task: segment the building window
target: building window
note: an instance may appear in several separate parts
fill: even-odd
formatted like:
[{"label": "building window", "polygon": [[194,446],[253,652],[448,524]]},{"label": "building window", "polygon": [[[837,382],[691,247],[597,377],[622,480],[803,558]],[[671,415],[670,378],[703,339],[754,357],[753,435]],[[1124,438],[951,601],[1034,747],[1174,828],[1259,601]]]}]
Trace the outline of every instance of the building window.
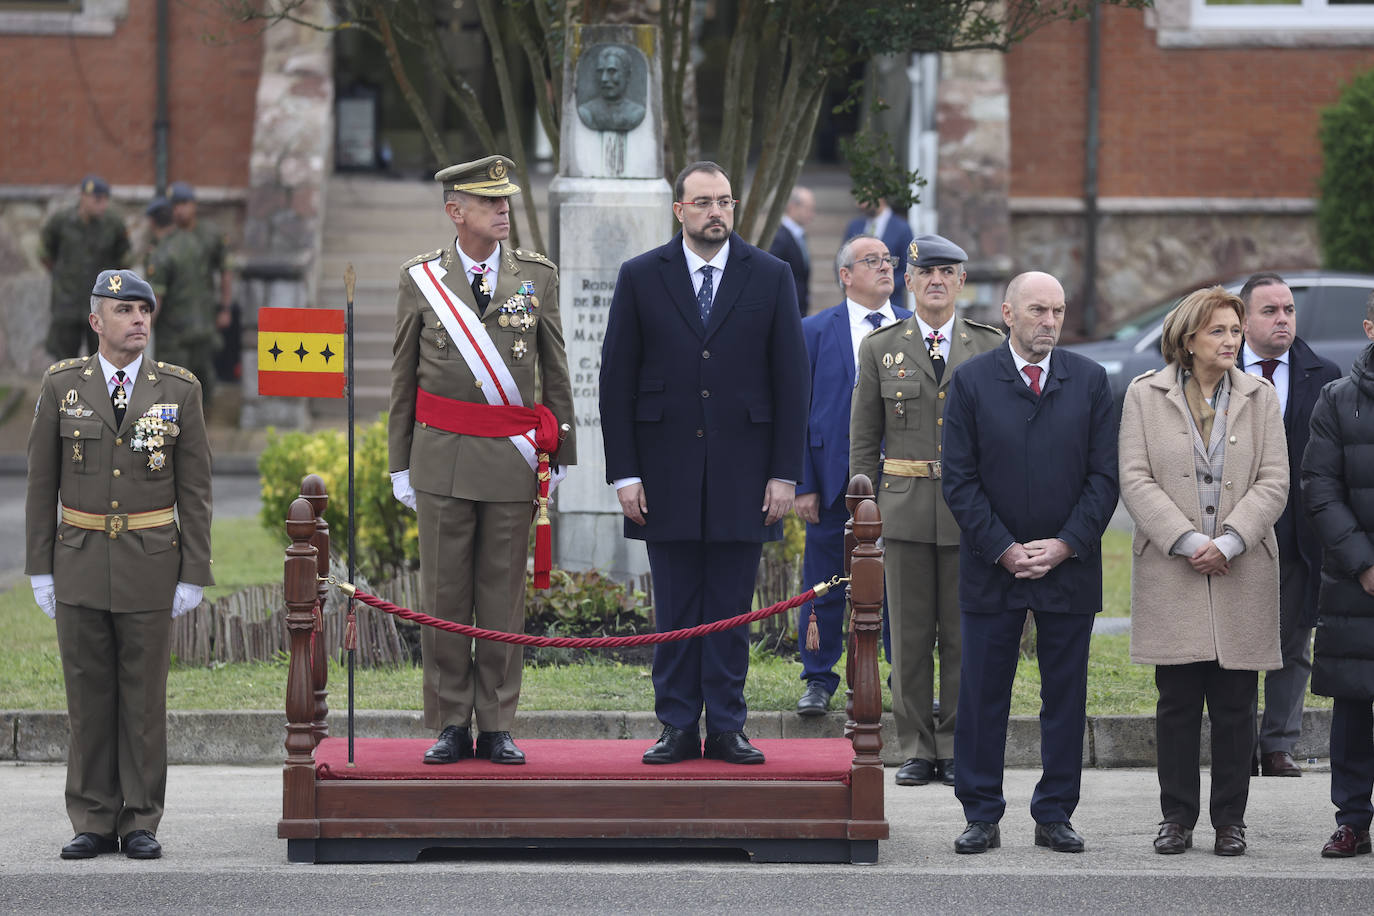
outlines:
[{"label": "building window", "polygon": [[1315,30],[1345,28],[1374,28],[1374,3],[1349,0],[1192,0],[1192,27],[1198,29],[1252,30],[1265,29],[1284,29]]},{"label": "building window", "polygon": [[118,25],[128,16],[129,0],[0,0],[0,34],[23,35],[51,35],[106,36],[113,35]]}]

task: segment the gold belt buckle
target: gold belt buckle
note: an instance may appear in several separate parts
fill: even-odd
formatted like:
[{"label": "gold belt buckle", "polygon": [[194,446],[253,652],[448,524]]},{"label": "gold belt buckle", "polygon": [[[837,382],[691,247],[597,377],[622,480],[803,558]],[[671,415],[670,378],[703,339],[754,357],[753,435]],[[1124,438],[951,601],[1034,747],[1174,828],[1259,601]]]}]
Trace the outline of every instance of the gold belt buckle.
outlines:
[{"label": "gold belt buckle", "polygon": [[128,530],[128,514],[111,514],[104,517],[105,524],[104,528],[110,539],[117,539],[121,532]]},{"label": "gold belt buckle", "polygon": [[931,479],[941,479],[942,473],[941,460],[936,459],[928,462],[929,475]]}]

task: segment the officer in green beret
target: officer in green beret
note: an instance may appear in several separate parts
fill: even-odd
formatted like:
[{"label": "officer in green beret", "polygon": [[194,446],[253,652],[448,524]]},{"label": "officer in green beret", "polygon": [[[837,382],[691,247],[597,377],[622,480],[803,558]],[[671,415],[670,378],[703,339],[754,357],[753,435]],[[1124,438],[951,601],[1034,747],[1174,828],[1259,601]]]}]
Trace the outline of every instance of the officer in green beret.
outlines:
[{"label": "officer in green beret", "polygon": [[99,341],[96,355],[58,360],[45,373],[28,441],[25,565],[39,609],[55,620],[67,697],[70,731],[65,807],[77,835],[61,851],[62,858],[81,859],[121,850],[134,859],[158,858],[162,849],[155,835],[163,812],[166,781],[166,698],[171,618],[200,605],[203,587],[210,584],[211,471],[199,383],[188,370],[144,356],[156,302],[152,288],[133,270],[107,270],[99,273],[89,294],[89,322]]},{"label": "officer in green beret", "polygon": [[[903,763],[894,777],[898,785],[924,785],[934,780],[952,786],[955,778],[954,731],[958,703],[961,644],[957,595],[959,530],[941,492],[941,447],[947,391],[952,375],[968,358],[1001,345],[1001,330],[956,315],[957,298],[965,283],[967,254],[960,246],[938,235],[921,235],[908,245],[905,280],[915,304],[913,316],[871,332],[860,344],[857,379],[851,409],[850,470],[874,480],[886,544],[885,574],[892,641],[892,706]],[[939,713],[934,713],[934,651],[939,645]]]},{"label": "officer in green beret", "polygon": [[81,181],[77,205],[57,211],[43,226],[40,233],[39,258],[51,275],[51,319],[46,344],[47,352],[56,357],[80,354],[84,339],[88,354],[95,354],[98,343],[88,324],[87,294],[102,268],[129,264],[131,250],[123,219],[109,211],[110,187],[101,176],[88,175]]},{"label": "officer in green beret", "polygon": [[[508,632],[522,632],[532,504],[538,491],[537,457],[524,436],[496,436],[482,429],[488,418],[505,416],[511,407],[535,408],[536,389],[565,433],[553,459],[563,467],[576,462],[571,388],[560,318],[557,269],[544,255],[509,246],[511,196],[521,191],[509,178],[513,163],[500,155],[439,170],[445,212],[456,229],[456,239],[401,266],[389,418],[389,460],[394,495],[418,515],[422,608],[447,620]],[[504,764],[522,764],[526,758],[510,736],[523,673],[521,647],[470,638],[422,627],[424,723],[440,734],[423,762],[445,765],[475,756]],[[478,732],[475,747],[470,727],[474,718]]]}]

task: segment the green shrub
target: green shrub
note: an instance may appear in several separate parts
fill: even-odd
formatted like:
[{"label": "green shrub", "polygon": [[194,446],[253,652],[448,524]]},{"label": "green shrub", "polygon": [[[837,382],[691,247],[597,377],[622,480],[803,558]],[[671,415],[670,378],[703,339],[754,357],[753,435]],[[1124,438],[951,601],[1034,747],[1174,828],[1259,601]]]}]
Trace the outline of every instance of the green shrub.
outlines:
[{"label": "green shrub", "polygon": [[[348,461],[346,432],[329,429],[312,433],[294,431],[281,434],[269,429],[267,444],[258,462],[262,507],[260,516],[263,526],[285,540],[284,521],[290,504],[300,493],[301,480],[306,474],[315,473],[322,477],[329,499],[324,518],[330,527],[331,547],[336,556],[346,558],[349,532],[347,477]],[[393,498],[388,470],[386,423],[384,419],[356,430],[355,457],[356,514],[358,519],[356,567],[369,581],[378,582],[418,563],[418,533],[415,515]]]},{"label": "green shrub", "polygon": [[1342,92],[1336,103],[1321,112],[1320,135],[1324,161],[1317,214],[1318,228],[1326,267],[1339,270],[1374,271],[1374,69],[1355,78]]}]

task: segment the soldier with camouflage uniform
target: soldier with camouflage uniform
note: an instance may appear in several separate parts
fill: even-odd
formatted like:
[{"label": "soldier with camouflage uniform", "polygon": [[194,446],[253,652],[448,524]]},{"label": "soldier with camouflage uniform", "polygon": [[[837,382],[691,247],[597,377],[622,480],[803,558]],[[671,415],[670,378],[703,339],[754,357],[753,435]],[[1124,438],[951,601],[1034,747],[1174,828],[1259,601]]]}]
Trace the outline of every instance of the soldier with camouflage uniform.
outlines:
[{"label": "soldier with camouflage uniform", "polygon": [[160,359],[189,368],[201,382],[206,400],[210,398],[214,382],[213,355],[221,342],[216,323],[217,307],[214,300],[213,279],[217,258],[222,258],[223,247],[209,244],[194,227],[182,228],[175,224],[175,205],[159,197],[148,208],[156,243],[147,260],[146,276],[160,302],[155,325],[155,350]]},{"label": "soldier with camouflage uniform", "polygon": [[100,270],[125,266],[129,262],[130,242],[122,219],[108,211],[110,188],[103,178],[90,174],[81,183],[78,203],[53,215],[43,226],[40,236],[39,258],[52,277],[51,322],[45,345],[51,356],[62,357],[78,355],[85,339],[88,354],[95,354],[98,340],[88,324],[89,292]]}]

